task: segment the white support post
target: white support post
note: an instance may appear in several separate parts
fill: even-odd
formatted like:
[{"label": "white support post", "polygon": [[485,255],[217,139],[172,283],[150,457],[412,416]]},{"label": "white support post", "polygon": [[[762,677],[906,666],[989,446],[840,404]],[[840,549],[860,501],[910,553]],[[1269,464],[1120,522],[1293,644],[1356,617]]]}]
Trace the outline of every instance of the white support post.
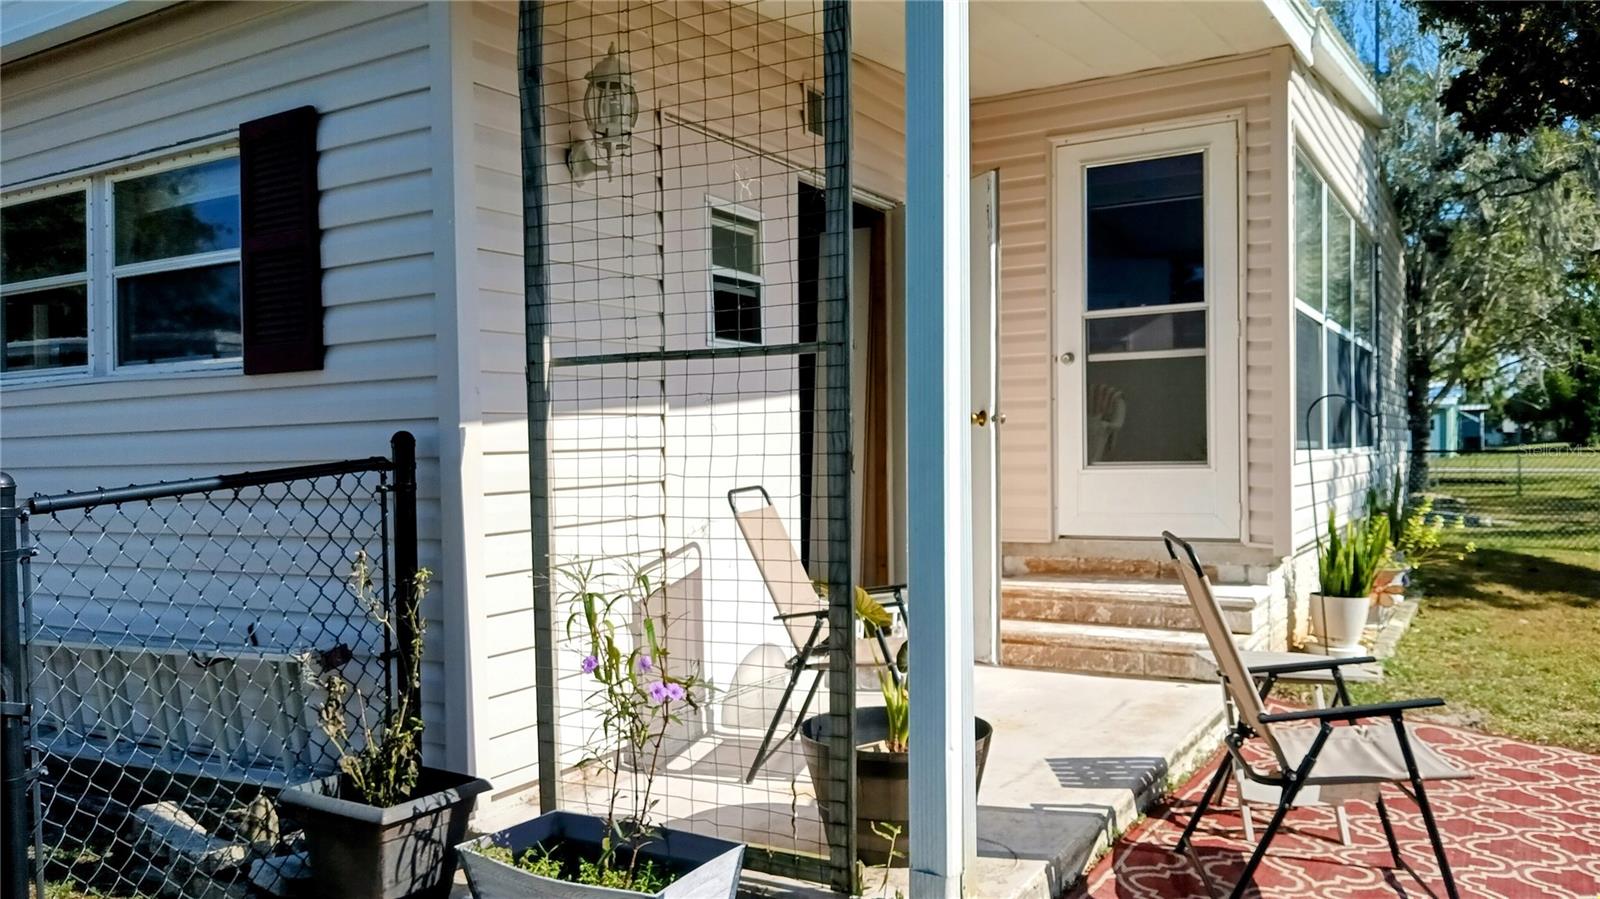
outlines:
[{"label": "white support post", "polygon": [[973,708],[972,508],[969,490],[971,430],[966,400],[970,377],[968,269],[970,164],[966,2],[907,0],[906,8],[907,307],[908,585],[913,605],[910,669],[913,682],[910,743],[911,895],[920,899],[962,896],[964,871],[975,854],[976,813]]}]

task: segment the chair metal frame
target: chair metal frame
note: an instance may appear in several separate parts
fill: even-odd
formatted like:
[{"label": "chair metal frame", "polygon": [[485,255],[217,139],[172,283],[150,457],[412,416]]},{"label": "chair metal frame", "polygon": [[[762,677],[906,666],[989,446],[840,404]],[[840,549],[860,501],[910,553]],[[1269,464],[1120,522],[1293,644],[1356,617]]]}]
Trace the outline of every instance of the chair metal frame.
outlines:
[{"label": "chair metal frame", "polygon": [[[828,619],[828,605],[819,599],[820,605],[815,610],[775,614],[772,620],[781,623],[808,618],[815,619],[807,639],[796,647],[797,652],[783,664],[790,673],[783,693],[745,779],[746,784],[752,782],[766,762],[785,744],[797,735],[827,669],[827,658],[832,646],[822,635]],[[863,588],[868,595],[897,610],[900,621],[909,623],[904,583]],[[807,670],[813,671],[813,678],[791,728],[782,738],[773,741],[799,682]],[[904,674],[899,669],[882,629],[874,629],[874,635],[894,686],[900,686]],[[729,489],[727,496],[730,509],[736,517],[739,513],[737,497],[758,491],[767,507],[773,505],[769,493],[760,485]],[[771,586],[767,585],[768,593],[777,601]]]},{"label": "chair metal frame", "polygon": [[[1337,706],[1276,713],[1260,713],[1250,722],[1246,708],[1238,708],[1237,721],[1224,740],[1229,754],[1220,764],[1173,850],[1180,853],[1188,852],[1195,829],[1213,801],[1225,794],[1227,778],[1235,767],[1248,779],[1279,790],[1277,808],[1229,896],[1242,898],[1295,799],[1313,773],[1317,761],[1336,724],[1386,718],[1393,726],[1412,790],[1391,781],[1418,804],[1449,899],[1460,899],[1403,718],[1405,711],[1444,706],[1442,698],[1424,698],[1366,705],[1352,705],[1339,666],[1373,661],[1369,657],[1331,658],[1249,668],[1249,676],[1262,678],[1258,696],[1264,698],[1281,675],[1327,667],[1335,676]],[[1270,725],[1312,720],[1318,723],[1319,731],[1298,765],[1290,765],[1276,739],[1266,730]],[[1187,588],[1189,579],[1204,587],[1207,578],[1193,548],[1185,541],[1164,530],[1162,536],[1172,560],[1178,564]],[[1278,762],[1277,771],[1263,771],[1248,761],[1241,750],[1249,740],[1261,738],[1270,746]],[[1395,866],[1411,871],[1402,858],[1387,809],[1379,792],[1375,803]],[[1224,682],[1228,679],[1225,667],[1220,664],[1228,651],[1237,661],[1237,648],[1230,643],[1228,647],[1213,646]],[[1255,683],[1237,684],[1238,689],[1257,691]],[[1175,546],[1184,550],[1181,559]]]}]

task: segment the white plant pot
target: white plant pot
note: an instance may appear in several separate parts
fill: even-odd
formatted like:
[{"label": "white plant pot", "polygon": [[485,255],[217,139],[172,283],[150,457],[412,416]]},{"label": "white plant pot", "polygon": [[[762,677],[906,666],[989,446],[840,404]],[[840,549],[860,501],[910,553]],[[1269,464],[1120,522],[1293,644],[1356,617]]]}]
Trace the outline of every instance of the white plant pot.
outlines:
[{"label": "white plant pot", "polygon": [[1352,597],[1326,596],[1317,592],[1310,595],[1310,633],[1319,640],[1329,655],[1344,657],[1363,655],[1365,651],[1360,642],[1372,604],[1369,596]]}]

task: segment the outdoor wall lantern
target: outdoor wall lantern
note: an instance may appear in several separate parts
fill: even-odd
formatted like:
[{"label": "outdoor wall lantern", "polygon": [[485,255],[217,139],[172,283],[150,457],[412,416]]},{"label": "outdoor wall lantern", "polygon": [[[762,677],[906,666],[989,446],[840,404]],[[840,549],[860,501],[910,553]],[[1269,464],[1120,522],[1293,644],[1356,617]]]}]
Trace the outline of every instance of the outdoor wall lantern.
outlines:
[{"label": "outdoor wall lantern", "polygon": [[613,42],[609,46],[607,54],[585,77],[588,83],[583,97],[583,110],[585,122],[591,134],[591,139],[575,141],[568,149],[567,164],[575,179],[581,180],[599,171],[611,173],[614,155],[627,155],[630,148],[633,129],[639,114],[638,100],[630,70]]}]

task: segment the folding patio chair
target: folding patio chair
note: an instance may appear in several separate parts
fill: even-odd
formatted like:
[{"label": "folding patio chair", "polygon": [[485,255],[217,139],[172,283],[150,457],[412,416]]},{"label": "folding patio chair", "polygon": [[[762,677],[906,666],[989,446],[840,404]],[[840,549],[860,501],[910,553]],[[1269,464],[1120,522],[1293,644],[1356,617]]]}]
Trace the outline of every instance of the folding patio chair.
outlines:
[{"label": "folding patio chair", "polygon": [[[1213,800],[1218,798],[1234,765],[1252,781],[1279,790],[1277,808],[1230,895],[1236,899],[1248,889],[1268,847],[1301,790],[1312,786],[1392,783],[1404,791],[1407,783],[1422,815],[1449,899],[1459,897],[1424,785],[1425,781],[1469,776],[1419,738],[1403,720],[1404,711],[1442,706],[1443,699],[1427,698],[1360,706],[1350,704],[1337,668],[1363,659],[1324,658],[1246,668],[1192,546],[1168,532],[1162,534],[1217,662],[1222,680],[1237,713],[1237,722],[1224,740],[1228,751],[1174,849],[1185,853],[1196,827]],[[1267,711],[1262,698],[1277,677],[1313,666],[1333,669],[1339,705],[1273,714]],[[1405,868],[1381,792],[1376,794],[1376,806],[1395,865]],[[1242,748],[1251,740],[1260,740],[1270,752],[1275,765],[1260,767],[1246,758]],[[1258,693],[1257,677],[1266,679]]]},{"label": "folding patio chair", "polygon": [[[822,635],[827,625],[828,603],[818,594],[766,490],[760,485],[733,489],[728,492],[730,508],[778,612],[774,620],[782,622],[796,651],[784,664],[789,671],[787,684],[746,779],[749,783],[778,748],[797,734],[828,666],[829,641]],[[878,660],[886,665],[896,686],[902,675],[893,661],[896,657],[885,634],[879,629],[870,641],[857,640],[856,658],[860,658],[862,650],[882,653]],[[809,670],[814,676],[792,727],[780,741],[773,739],[801,677]],[[901,623],[907,619],[903,584],[863,589],[897,612]],[[763,503],[741,510],[737,501],[740,496],[759,492]]]}]

